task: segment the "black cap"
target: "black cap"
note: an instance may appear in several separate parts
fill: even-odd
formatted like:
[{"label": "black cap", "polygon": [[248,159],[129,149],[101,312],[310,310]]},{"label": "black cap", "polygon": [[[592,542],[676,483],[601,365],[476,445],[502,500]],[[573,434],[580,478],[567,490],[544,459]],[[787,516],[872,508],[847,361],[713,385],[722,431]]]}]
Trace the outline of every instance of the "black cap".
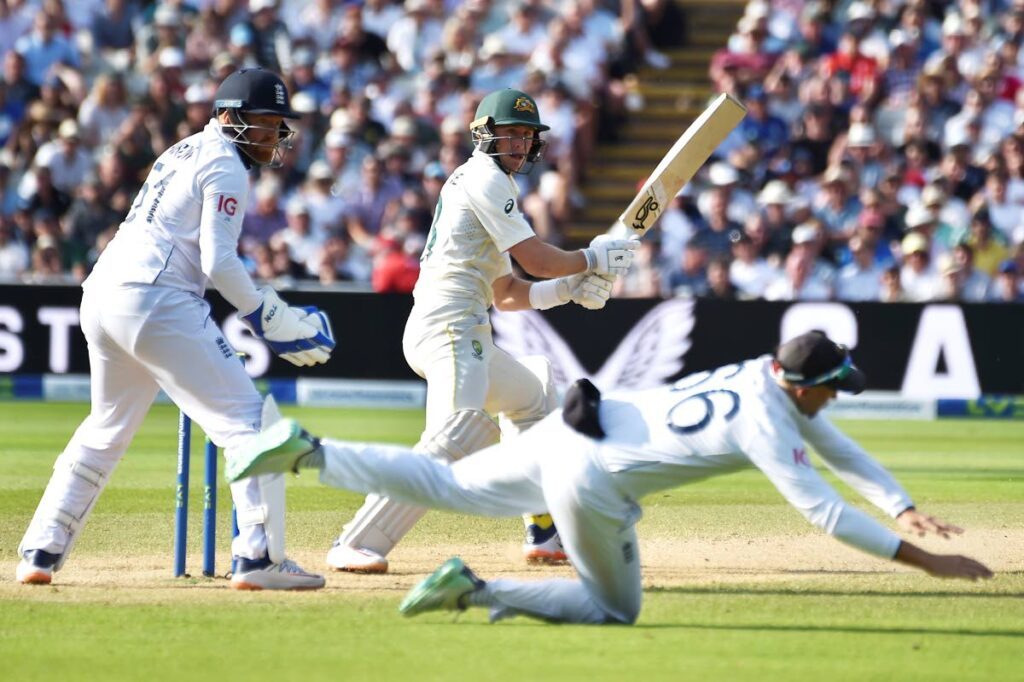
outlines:
[{"label": "black cap", "polygon": [[280,115],[285,118],[297,119],[301,116],[290,107],[288,90],[283,81],[277,74],[267,70],[256,68],[238,70],[227,77],[216,90],[213,107],[215,112],[224,109],[233,109],[247,113]]},{"label": "black cap", "polygon": [[782,344],[776,349],[775,358],[782,369],[782,378],[793,385],[805,387],[827,384],[841,390],[856,394],[864,390],[867,379],[863,371],[853,365],[848,348],[831,340],[821,330],[814,330],[796,337]]}]

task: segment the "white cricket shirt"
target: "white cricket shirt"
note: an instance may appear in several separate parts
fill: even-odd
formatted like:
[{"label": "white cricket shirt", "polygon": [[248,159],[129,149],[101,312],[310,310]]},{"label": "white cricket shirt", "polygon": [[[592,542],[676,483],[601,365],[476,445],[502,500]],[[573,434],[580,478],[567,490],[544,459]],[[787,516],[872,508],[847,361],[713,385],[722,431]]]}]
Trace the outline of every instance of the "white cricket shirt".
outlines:
[{"label": "white cricket shirt", "polygon": [[203,131],[182,140],[168,149],[155,161],[146,181],[134,199],[129,212],[83,286],[145,284],[181,289],[203,297],[208,282],[212,282],[224,297],[241,312],[248,313],[260,306],[262,298],[237,255],[237,245],[248,200],[249,176],[235,146],[221,135],[219,123],[212,118]]},{"label": "white cricket shirt", "polygon": [[808,443],[816,450],[828,468],[869,501],[893,518],[913,504],[908,494],[884,468],[821,414],[812,418],[802,415],[771,375],[771,358],[767,356],[686,377],[674,385],[633,393],[612,393],[601,402],[600,419],[607,435],[597,449],[606,469],[620,481],[624,491],[636,500],[649,493],[753,465],[760,469],[791,505],[815,525],[838,538],[877,555],[892,557],[900,544],[897,536],[845,501],[811,466]]}]

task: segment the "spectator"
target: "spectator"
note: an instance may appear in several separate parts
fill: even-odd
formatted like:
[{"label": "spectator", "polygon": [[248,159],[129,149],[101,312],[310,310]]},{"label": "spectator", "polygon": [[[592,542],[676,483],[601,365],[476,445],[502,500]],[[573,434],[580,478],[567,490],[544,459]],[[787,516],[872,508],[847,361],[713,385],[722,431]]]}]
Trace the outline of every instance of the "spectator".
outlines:
[{"label": "spectator", "polygon": [[374,291],[380,293],[411,293],[416,283],[419,273],[419,262],[418,255],[407,253],[403,246],[403,241],[392,237],[382,237],[377,239],[377,254],[374,259],[373,272],[371,281]]},{"label": "spectator", "polygon": [[805,300],[818,301],[830,299],[832,294],[830,287],[823,279],[813,274],[812,269],[812,261],[806,253],[795,249],[786,257],[784,273],[768,286],[765,292],[765,299],[776,301],[786,301]]},{"label": "spectator", "polygon": [[[325,52],[329,50],[339,31],[342,17],[342,12],[335,0],[314,0],[301,5],[301,9],[289,24],[289,31],[296,41],[310,42],[319,52]],[[371,3],[366,3],[363,12],[364,19]]]},{"label": "spectator", "polygon": [[89,94],[81,104],[78,114],[78,121],[81,130],[82,142],[88,147],[93,148],[110,139],[129,116],[124,80],[120,75],[103,73],[98,75]]},{"label": "spectator", "polygon": [[938,215],[920,203],[914,203],[908,209],[904,219],[907,231],[916,231],[924,235],[928,240],[931,247],[931,255],[933,259],[948,253],[964,236],[965,232],[963,228],[957,229],[940,221]]},{"label": "spectator", "polygon": [[71,202],[70,196],[56,187],[53,182],[51,170],[46,161],[34,164],[31,173],[26,176],[27,184],[26,193],[21,195],[20,209],[31,215],[43,209],[58,217],[63,216],[69,207]]},{"label": "spectator", "polygon": [[313,232],[310,211],[303,199],[296,198],[288,203],[286,214],[286,226],[271,238],[272,247],[286,245],[289,261],[301,267],[292,271],[299,277],[319,277],[319,252],[324,239]]},{"label": "spectator", "polygon": [[985,208],[980,208],[972,214],[969,226],[969,233],[966,238],[967,243],[971,246],[974,252],[974,261],[977,268],[988,275],[994,275],[999,264],[1009,256],[1009,251],[1002,242],[1002,237],[994,232],[988,212]]},{"label": "spectator", "polygon": [[911,232],[903,240],[902,245],[903,263],[900,273],[901,288],[905,292],[906,300],[919,302],[933,300],[939,295],[939,282],[938,277],[931,264],[932,260],[928,239],[919,232]]},{"label": "spectator", "polygon": [[854,231],[861,206],[857,196],[851,192],[851,182],[843,169],[833,166],[823,176],[821,191],[815,201],[814,215],[824,226],[827,239],[832,242],[845,242]]},{"label": "spectator", "polygon": [[875,251],[872,244],[860,237],[855,235],[849,240],[849,248],[852,258],[851,262],[839,270],[836,280],[836,299],[846,301],[867,301],[878,300],[881,294],[883,269],[876,261]]},{"label": "spectator", "polygon": [[882,273],[881,280],[881,288],[879,300],[887,303],[908,301],[907,297],[902,287],[900,266],[894,264],[884,269]]},{"label": "spectator", "polygon": [[89,253],[103,232],[117,228],[123,216],[112,209],[103,199],[99,179],[94,175],[85,177],[77,191],[77,195],[63,220],[68,260],[73,263],[85,263],[92,266]]},{"label": "spectator", "polygon": [[163,49],[171,47],[184,50],[187,29],[181,12],[176,8],[162,3],[156,9],[152,17],[152,23],[142,27],[136,35],[136,61],[142,73],[148,75],[159,69],[159,59]]},{"label": "spectator", "polygon": [[228,50],[229,44],[229,34],[225,16],[212,5],[207,5],[201,9],[196,25],[187,35],[184,45],[184,52],[186,64],[190,69],[205,69],[216,56]]},{"label": "spectator", "polygon": [[732,260],[729,266],[729,279],[736,289],[739,297],[746,299],[753,299],[762,298],[768,287],[780,274],[777,269],[773,267],[762,257],[758,253],[751,237],[745,231],[737,231],[730,234],[730,240],[732,244]]},{"label": "spectator", "polygon": [[[58,139],[44,144],[39,148],[34,162],[49,169],[53,185],[64,194],[71,195],[78,187],[93,167],[92,157],[81,145],[79,129],[74,119],[68,118],[61,123],[58,129]],[[35,191],[31,182],[22,185],[22,194],[26,196]]]},{"label": "spectator", "polygon": [[708,259],[708,253],[704,248],[691,241],[684,248],[679,261],[678,269],[672,271],[667,279],[667,284],[670,295],[694,298],[705,295],[708,288],[705,266]]},{"label": "spectator", "polygon": [[259,66],[278,73],[292,68],[291,42],[287,28],[278,16],[278,0],[249,0],[250,20],[244,24],[249,31],[252,39],[253,54]]},{"label": "spectator", "polygon": [[28,269],[30,262],[30,252],[25,243],[19,239],[10,220],[0,215],[0,281],[7,280],[20,276]]},{"label": "spectator", "polygon": [[[990,301],[1009,303],[1019,303],[1024,302],[1024,287],[1021,280],[1019,269],[1015,261],[1010,258],[1000,263],[990,294]],[[2,251],[0,251],[0,258],[2,258]]]},{"label": "spectator", "polygon": [[479,51],[479,65],[468,73],[470,87],[474,90],[480,92],[487,92],[499,89],[515,87],[521,85],[526,75],[526,67],[509,48],[504,38],[499,35],[491,35],[485,39]]},{"label": "spectator", "polygon": [[720,199],[725,205],[728,219],[736,223],[742,223],[750,213],[756,211],[756,203],[752,195],[746,190],[741,187],[741,176],[738,170],[727,162],[716,162],[711,164],[708,170],[708,178],[711,188],[698,196],[697,206],[706,219],[712,210],[712,205]]},{"label": "spectator", "polygon": [[35,85],[40,85],[50,76],[55,74],[55,67],[61,65],[77,68],[79,64],[78,54],[71,42],[63,35],[58,32],[58,27],[53,17],[45,11],[38,11],[33,22],[33,29],[31,33],[17,40],[14,49],[24,57],[27,79]]},{"label": "spectator", "polygon": [[715,300],[732,301],[738,298],[738,290],[729,279],[730,266],[728,257],[719,256],[711,259],[707,268],[708,289],[704,297]]},{"label": "spectator", "polygon": [[955,270],[958,290],[959,300],[970,302],[983,302],[989,298],[993,281],[987,274],[976,269],[974,265],[974,256],[972,247],[965,242],[960,242],[955,246],[950,255],[949,260]]},{"label": "spectator", "polygon": [[366,247],[379,231],[386,210],[391,202],[396,200],[403,190],[395,178],[385,178],[383,174],[383,163],[372,155],[364,159],[362,169],[362,179],[358,190],[351,195],[352,209],[352,219],[349,225],[350,234],[355,244]]},{"label": "spectator", "polygon": [[268,243],[272,237],[286,228],[288,222],[284,213],[279,206],[279,197],[281,193],[281,182],[269,177],[264,177],[253,188],[253,205],[246,213],[242,222],[240,248],[243,254],[253,257],[259,245]]},{"label": "spectator", "polygon": [[[501,44],[521,63],[525,63],[540,44],[544,42],[546,37],[544,25],[536,8],[528,3],[518,0],[514,0],[508,4],[510,22],[493,36],[501,39]],[[485,39],[484,46],[486,50],[487,41]]]},{"label": "spectator", "polygon": [[[329,165],[323,159],[312,163],[307,174],[308,181],[300,193],[303,199],[302,205],[310,219],[312,232],[322,236],[339,228],[342,223],[342,219],[350,209],[350,202],[333,191],[336,178]],[[292,205],[297,211],[301,203],[297,202]]]},{"label": "spectator", "polygon": [[704,192],[708,197],[707,210],[704,214],[705,228],[695,234],[690,243],[697,245],[710,256],[725,255],[731,251],[730,232],[742,229],[742,225],[729,218],[728,214],[727,193],[720,188],[714,188]]},{"label": "spectator", "polygon": [[387,37],[387,48],[393,55],[398,66],[407,73],[417,73],[426,61],[428,46],[441,44],[443,26],[434,9],[434,0],[405,0],[405,14],[388,27]]},{"label": "spectator", "polygon": [[319,280],[321,284],[332,284],[342,281],[366,281],[369,277],[365,266],[360,265],[357,258],[353,258],[351,244],[347,237],[347,233],[342,231],[328,235],[319,254]]},{"label": "spectator", "polygon": [[94,13],[91,18],[90,29],[94,48],[102,54],[109,60],[112,52],[130,50],[135,43],[135,35],[133,23],[137,15],[137,10],[134,4],[127,0],[105,0],[105,11]]},{"label": "spectator", "polygon": [[833,264],[823,256],[825,247],[828,242],[827,236],[819,222],[812,220],[795,227],[791,236],[792,244],[792,252],[796,252],[806,259],[809,265],[812,279],[819,280],[824,284],[830,286],[835,276],[835,269]]}]

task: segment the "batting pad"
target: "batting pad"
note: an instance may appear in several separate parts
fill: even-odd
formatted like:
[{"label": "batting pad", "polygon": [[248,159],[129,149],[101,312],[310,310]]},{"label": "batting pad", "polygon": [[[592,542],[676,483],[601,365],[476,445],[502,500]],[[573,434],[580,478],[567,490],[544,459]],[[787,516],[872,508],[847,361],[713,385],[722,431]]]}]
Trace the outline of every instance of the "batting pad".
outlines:
[{"label": "batting pad", "polygon": [[[337,542],[353,548],[369,549],[385,557],[426,512],[425,508],[400,502],[376,495],[369,495],[350,523],[345,526]],[[443,462],[451,463],[483,448],[498,442],[500,434],[498,427],[488,415],[481,410],[468,409],[457,411],[448,417],[441,429],[430,438],[423,438],[415,449]]]}]

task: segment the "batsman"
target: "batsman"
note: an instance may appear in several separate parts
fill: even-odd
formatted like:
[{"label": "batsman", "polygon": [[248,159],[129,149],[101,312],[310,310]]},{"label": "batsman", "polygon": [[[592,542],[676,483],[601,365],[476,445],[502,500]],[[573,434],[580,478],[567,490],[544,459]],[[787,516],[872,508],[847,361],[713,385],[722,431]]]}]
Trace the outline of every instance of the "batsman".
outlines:
[{"label": "batsman", "polygon": [[[489,94],[481,100],[470,128],[474,150],[469,160],[454,171],[442,188],[421,260],[421,270],[403,339],[404,355],[411,369],[427,381],[426,427],[415,450],[449,464],[498,441],[500,436],[520,433],[553,411],[557,402],[546,358],[515,358],[494,345],[488,312],[492,305],[503,311],[550,308],[573,302],[593,311],[605,306],[615,278],[629,268],[637,241],[598,237],[583,250],[567,251],[539,240],[520,210],[516,174],[527,174],[541,157],[546,143],[540,134],[550,128],[542,123],[535,100],[524,92],[506,88]],[[425,513],[425,509],[371,494],[328,552],[327,563],[336,570],[369,573],[387,572],[389,552]],[[526,517],[527,534],[523,549],[528,562],[565,562],[565,554],[549,515]],[[528,274],[542,281],[530,282],[513,274],[511,258]]]}]

